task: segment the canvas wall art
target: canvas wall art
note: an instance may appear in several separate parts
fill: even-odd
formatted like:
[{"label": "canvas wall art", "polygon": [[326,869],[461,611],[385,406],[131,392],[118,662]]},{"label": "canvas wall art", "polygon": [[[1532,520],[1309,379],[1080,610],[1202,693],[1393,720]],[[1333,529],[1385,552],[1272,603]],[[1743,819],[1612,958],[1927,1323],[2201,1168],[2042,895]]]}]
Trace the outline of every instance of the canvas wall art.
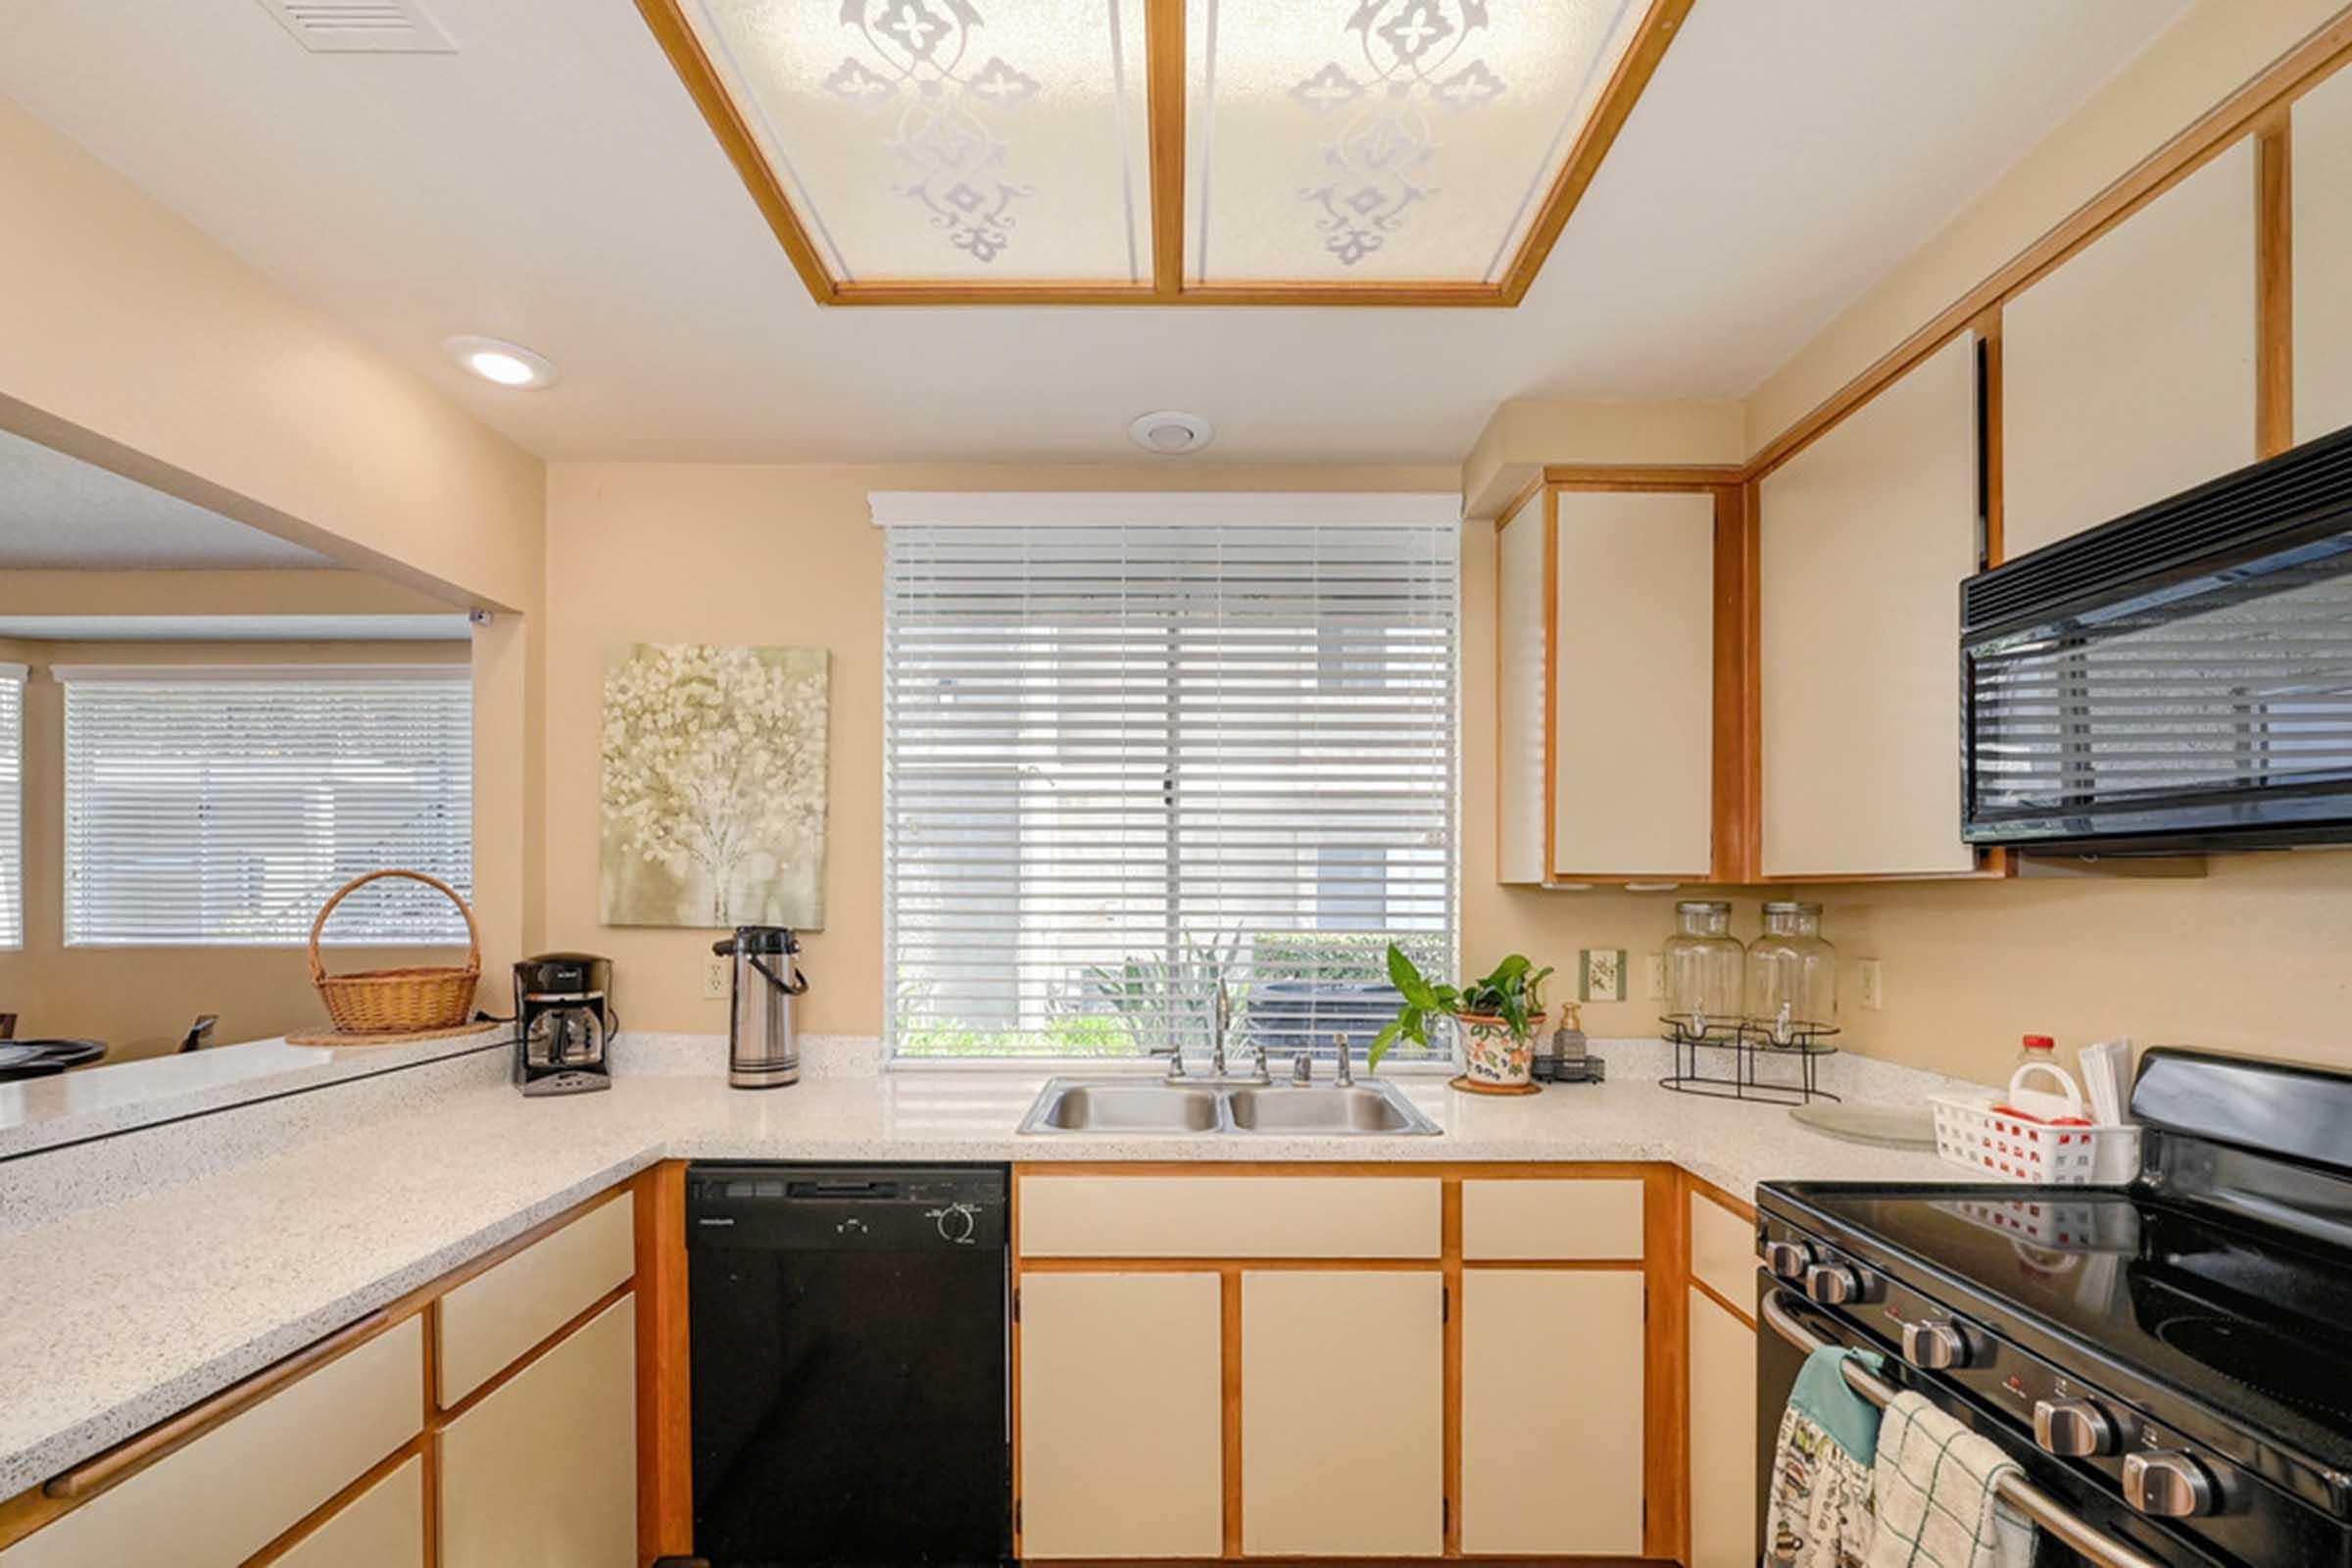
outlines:
[{"label": "canvas wall art", "polygon": [[608,649],[603,689],[601,903],[606,924],[726,928],[749,923],[816,929],[823,925],[829,654],[823,649],[631,644]]}]

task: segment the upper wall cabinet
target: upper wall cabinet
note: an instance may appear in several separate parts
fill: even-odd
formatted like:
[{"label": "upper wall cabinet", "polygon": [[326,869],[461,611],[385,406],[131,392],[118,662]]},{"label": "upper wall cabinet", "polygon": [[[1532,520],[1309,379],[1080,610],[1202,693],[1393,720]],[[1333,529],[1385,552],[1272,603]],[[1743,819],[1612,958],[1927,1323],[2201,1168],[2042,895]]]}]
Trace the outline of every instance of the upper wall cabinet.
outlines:
[{"label": "upper wall cabinet", "polygon": [[2256,446],[2256,148],[2244,138],[2027,288],[2002,309],[2005,560],[2017,557],[2255,461]]},{"label": "upper wall cabinet", "polygon": [[1945,874],[1974,870],[1977,858],[1959,837],[1959,689],[1955,671],[1959,583],[1977,567],[1980,519],[1977,419],[1977,339],[1963,333],[1760,481],[1759,512],[1762,870],[1766,877]]},{"label": "upper wall cabinet", "polygon": [[2291,122],[2293,292],[2294,441],[2304,442],[2352,424],[2352,290],[2344,286],[2348,270],[2352,270],[2352,71],[2341,72],[2322,82],[2293,106]]},{"label": "upper wall cabinet", "polygon": [[1498,542],[1499,863],[1503,882],[1705,881],[1714,872],[1715,546],[1719,498],[1711,489],[1595,489],[1551,485],[1507,517]]}]

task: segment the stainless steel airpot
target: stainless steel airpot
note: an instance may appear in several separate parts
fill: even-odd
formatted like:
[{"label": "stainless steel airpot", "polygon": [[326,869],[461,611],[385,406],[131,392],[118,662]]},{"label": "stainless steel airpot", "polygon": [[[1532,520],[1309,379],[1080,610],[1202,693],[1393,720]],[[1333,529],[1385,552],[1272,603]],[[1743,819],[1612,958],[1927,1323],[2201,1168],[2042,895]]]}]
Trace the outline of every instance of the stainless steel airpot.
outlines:
[{"label": "stainless steel airpot", "polygon": [[794,960],[800,947],[792,929],[768,926],[743,926],[713,945],[713,955],[732,957],[732,971],[728,1083],[732,1088],[753,1089],[787,1086],[798,1082],[800,1067],[792,1011],[792,999],[806,992],[808,984]]}]

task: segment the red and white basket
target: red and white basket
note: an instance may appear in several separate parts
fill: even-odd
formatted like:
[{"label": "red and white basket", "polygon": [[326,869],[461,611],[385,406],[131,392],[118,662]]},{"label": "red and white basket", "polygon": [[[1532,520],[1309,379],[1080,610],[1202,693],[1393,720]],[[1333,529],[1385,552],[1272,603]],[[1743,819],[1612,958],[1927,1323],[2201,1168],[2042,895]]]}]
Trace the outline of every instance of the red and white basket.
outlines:
[{"label": "red and white basket", "polygon": [[[2018,1069],[2005,1096],[1980,1101],[1936,1097],[1931,1100],[1939,1155],[1981,1176],[2039,1184],[2121,1186],[2132,1182],[2139,1170],[2139,1128],[2128,1125],[2062,1125],[2057,1118],[2082,1118],[2084,1100],[2071,1075],[2047,1063],[2033,1063]],[[2037,1072],[2056,1079],[2065,1092],[2063,1098],[2024,1089],[2025,1081]],[[2016,1112],[2048,1108],[2049,1120]]]}]

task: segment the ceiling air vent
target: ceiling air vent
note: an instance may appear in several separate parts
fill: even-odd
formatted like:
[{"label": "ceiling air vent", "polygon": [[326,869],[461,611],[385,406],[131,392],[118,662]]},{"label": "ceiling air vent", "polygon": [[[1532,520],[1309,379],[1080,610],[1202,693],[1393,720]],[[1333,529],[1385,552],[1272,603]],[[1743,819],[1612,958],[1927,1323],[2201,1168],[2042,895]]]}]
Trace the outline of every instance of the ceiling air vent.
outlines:
[{"label": "ceiling air vent", "polygon": [[415,0],[259,0],[263,7],[309,51],[320,53],[455,53],[455,44]]}]

